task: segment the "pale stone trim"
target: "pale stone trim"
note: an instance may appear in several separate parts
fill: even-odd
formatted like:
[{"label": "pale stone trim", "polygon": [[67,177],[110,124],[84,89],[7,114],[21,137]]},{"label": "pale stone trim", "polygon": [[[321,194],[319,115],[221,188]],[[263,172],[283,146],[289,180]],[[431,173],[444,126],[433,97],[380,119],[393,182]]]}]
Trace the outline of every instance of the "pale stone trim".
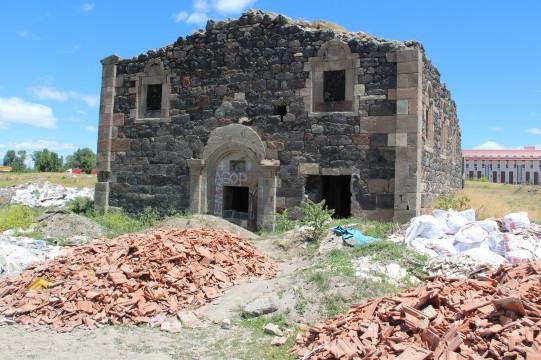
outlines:
[{"label": "pale stone trim", "polygon": [[[169,73],[164,68],[160,59],[151,59],[145,66],[144,71],[136,75],[136,91],[137,95],[136,100],[136,116],[135,123],[160,122],[171,122],[169,111],[169,95],[171,86]],[[146,115],[146,106],[148,85],[153,85],[156,84],[162,84],[162,90],[160,116],[159,117]]]}]

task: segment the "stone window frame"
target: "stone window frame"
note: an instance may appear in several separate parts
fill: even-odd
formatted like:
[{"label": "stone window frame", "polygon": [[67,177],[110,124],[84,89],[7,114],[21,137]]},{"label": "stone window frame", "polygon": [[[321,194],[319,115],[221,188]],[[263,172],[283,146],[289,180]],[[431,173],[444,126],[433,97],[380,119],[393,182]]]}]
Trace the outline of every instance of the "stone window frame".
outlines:
[{"label": "stone window frame", "polygon": [[[339,39],[332,39],[323,44],[320,48],[316,57],[310,58],[305,69],[310,72],[310,78],[308,82],[308,89],[305,99],[308,108],[309,116],[324,116],[334,113],[339,113],[347,115],[357,115],[359,112],[358,97],[355,90],[358,76],[358,69],[360,66],[359,54],[353,53],[348,45]],[[345,99],[342,106],[347,105],[347,102],[351,102],[351,106],[347,106],[347,110],[327,111],[316,111],[316,104],[324,103],[323,99],[324,73],[327,71],[340,71],[345,69]]]},{"label": "stone window frame", "polygon": [[[137,74],[136,79],[136,87],[137,91],[136,98],[136,122],[170,122],[169,105],[170,81],[170,75],[164,68],[163,63],[158,59],[152,59],[146,64],[143,72]],[[148,85],[154,85],[157,84],[162,84],[162,91],[160,115],[159,117],[152,116],[152,117],[147,116],[146,111],[147,93]]]}]

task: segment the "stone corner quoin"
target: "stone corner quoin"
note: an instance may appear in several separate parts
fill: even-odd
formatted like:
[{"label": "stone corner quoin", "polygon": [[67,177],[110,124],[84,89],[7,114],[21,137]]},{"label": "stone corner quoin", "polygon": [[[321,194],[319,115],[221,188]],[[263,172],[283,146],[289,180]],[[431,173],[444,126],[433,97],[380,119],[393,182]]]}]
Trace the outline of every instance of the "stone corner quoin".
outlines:
[{"label": "stone corner quoin", "polygon": [[150,206],[165,212],[171,209],[217,215],[251,229],[273,229],[276,212],[298,205],[305,196],[315,201],[324,200],[340,216],[356,215],[383,220],[406,220],[418,214],[438,195],[450,193],[462,186],[460,130],[454,101],[419,43],[389,41],[366,34],[319,28],[307,21],[294,21],[284,16],[250,9],[237,19],[207,23],[206,28],[165,47],[128,59],[113,55],[101,60],[103,67],[98,142],[98,180],[95,198],[97,208],[113,207],[135,212]]}]

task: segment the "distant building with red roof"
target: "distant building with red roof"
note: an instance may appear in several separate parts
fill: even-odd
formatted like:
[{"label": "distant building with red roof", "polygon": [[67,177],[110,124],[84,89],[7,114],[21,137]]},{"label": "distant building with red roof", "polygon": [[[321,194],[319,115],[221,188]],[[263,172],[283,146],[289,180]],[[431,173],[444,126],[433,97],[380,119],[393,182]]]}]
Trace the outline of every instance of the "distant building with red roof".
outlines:
[{"label": "distant building with red roof", "polygon": [[525,146],[524,149],[486,150],[463,150],[463,157],[464,177],[467,179],[474,179],[487,178],[490,182],[512,184],[531,184],[540,185],[541,161],[541,151],[534,146]]}]

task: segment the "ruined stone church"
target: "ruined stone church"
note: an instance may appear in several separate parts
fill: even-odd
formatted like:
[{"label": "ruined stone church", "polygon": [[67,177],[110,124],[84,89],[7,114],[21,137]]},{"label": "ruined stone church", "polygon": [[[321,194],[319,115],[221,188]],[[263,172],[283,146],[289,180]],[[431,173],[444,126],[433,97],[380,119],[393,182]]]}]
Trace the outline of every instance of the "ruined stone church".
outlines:
[{"label": "ruined stone church", "polygon": [[359,32],[351,32],[318,23],[292,20],[284,16],[250,9],[237,19],[207,23],[205,28],[162,48],[128,59],[112,55],[102,60],[103,69],[99,125],[96,206],[103,209],[114,207],[136,212],[146,207],[217,215],[249,228],[273,228],[277,211],[298,206],[305,196],[315,201],[325,200],[337,217],[359,216],[402,221],[419,214],[440,194],[449,193],[461,186],[461,136],[454,101],[420,43],[389,41]]}]

